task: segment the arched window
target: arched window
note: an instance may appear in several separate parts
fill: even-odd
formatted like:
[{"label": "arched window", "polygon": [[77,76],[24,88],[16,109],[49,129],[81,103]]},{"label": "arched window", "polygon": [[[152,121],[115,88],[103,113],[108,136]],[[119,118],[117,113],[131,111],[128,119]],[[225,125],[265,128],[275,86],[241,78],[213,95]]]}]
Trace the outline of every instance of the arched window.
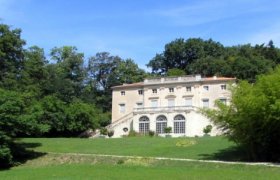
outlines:
[{"label": "arched window", "polygon": [[145,134],[147,134],[149,131],[149,118],[147,116],[143,116],[139,118],[139,132]]},{"label": "arched window", "polygon": [[156,122],[156,133],[158,134],[160,134],[164,133],[164,130],[167,126],[167,118],[165,116],[161,115],[157,117]]},{"label": "arched window", "polygon": [[174,118],[174,133],[180,134],[184,134],[185,132],[185,117],[182,115],[176,115]]}]

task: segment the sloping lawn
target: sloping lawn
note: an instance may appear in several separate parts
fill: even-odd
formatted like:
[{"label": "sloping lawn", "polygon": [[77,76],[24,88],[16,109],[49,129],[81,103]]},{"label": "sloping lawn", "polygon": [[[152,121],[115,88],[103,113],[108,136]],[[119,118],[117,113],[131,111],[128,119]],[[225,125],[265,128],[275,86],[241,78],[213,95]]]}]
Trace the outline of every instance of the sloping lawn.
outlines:
[{"label": "sloping lawn", "polygon": [[[33,147],[35,151],[46,152],[74,153],[100,154],[121,155],[155,157],[172,157],[179,158],[202,159],[226,159],[227,153],[231,156],[233,152],[226,152],[229,151],[234,151],[235,144],[222,137],[214,137],[192,138],[172,138],[150,137],[132,137],[130,138],[106,139],[99,138],[97,139],[63,138],[25,138],[20,141],[33,145],[32,144],[38,147]],[[239,159],[239,157],[234,157],[230,160],[236,160],[233,158]]]},{"label": "sloping lawn", "polygon": [[100,157],[77,155],[61,155],[49,154],[27,162],[21,166],[15,167],[9,170],[0,171],[0,179],[18,179],[22,180],[29,179],[133,179],[137,180],[144,179],[159,179],[161,180],[170,179],[238,179],[250,180],[263,179],[269,179],[271,180],[280,178],[280,169],[276,167],[255,166],[243,165],[216,164],[214,163],[188,162],[176,161],[160,160],[148,159],[150,158],[142,159],[120,158]]}]

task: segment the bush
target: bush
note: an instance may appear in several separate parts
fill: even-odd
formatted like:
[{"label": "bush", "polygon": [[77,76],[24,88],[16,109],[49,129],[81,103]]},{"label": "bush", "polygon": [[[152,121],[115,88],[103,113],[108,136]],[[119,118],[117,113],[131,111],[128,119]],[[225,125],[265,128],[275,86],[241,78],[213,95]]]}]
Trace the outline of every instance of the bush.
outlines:
[{"label": "bush", "polygon": [[172,129],[172,127],[165,127],[164,130],[164,132],[168,134],[171,133]]},{"label": "bush", "polygon": [[114,135],[114,131],[113,130],[109,130],[111,131],[108,131],[108,136],[111,137]]},{"label": "bush", "polygon": [[224,133],[229,139],[240,145],[247,151],[248,157],[251,161],[273,161],[280,162],[280,122],[279,118],[280,110],[280,66],[275,71],[267,75],[261,75],[253,85],[245,81],[239,83],[238,86],[232,88],[232,97],[231,104],[228,106],[218,101],[216,103],[217,109],[202,110]]},{"label": "bush", "polygon": [[155,135],[155,132],[150,130],[149,132],[149,136],[152,137]]},{"label": "bush", "polygon": [[128,137],[134,137],[139,136],[141,135],[137,132],[133,130],[130,130],[128,134]]},{"label": "bush", "polygon": [[212,125],[207,125],[203,130],[203,131],[205,134],[209,134],[212,130]]},{"label": "bush", "polygon": [[108,130],[106,128],[102,127],[101,129],[100,127],[100,134],[102,135],[106,135],[104,136],[108,135]]}]

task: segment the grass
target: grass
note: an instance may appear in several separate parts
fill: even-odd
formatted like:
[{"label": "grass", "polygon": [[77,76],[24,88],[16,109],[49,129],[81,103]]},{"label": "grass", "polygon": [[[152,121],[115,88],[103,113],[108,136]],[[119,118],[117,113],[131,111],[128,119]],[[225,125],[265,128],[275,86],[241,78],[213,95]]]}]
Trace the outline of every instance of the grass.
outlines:
[{"label": "grass", "polygon": [[61,155],[49,154],[28,162],[20,166],[12,168],[11,170],[0,171],[0,179],[82,179],[162,179],[160,180],[169,179],[247,179],[245,180],[254,179],[279,179],[280,175],[279,168],[259,166],[238,165],[220,164],[211,163],[189,162],[161,160],[156,160],[147,158],[141,159],[100,157],[77,155]]},{"label": "grass", "polygon": [[[34,150],[42,152],[76,153],[97,154],[124,155],[134,156],[157,157],[189,158],[192,159],[226,159],[226,158],[222,151],[225,151],[228,147],[228,150],[234,150],[235,145],[231,142],[222,137],[214,137],[192,138],[171,138],[149,137],[133,137],[129,138],[107,139],[89,139],[67,138],[26,138],[21,141],[26,143],[33,144],[40,143],[41,145],[34,148]],[[237,157],[232,158],[228,157],[230,161],[231,160],[241,160]],[[189,142],[194,142],[194,144],[188,145]],[[221,152],[220,157],[219,157],[218,153]],[[232,152],[228,153],[232,155]]]},{"label": "grass", "polygon": [[[199,159],[218,159],[219,157],[223,159],[240,159],[239,154],[233,153],[235,148],[234,144],[221,137],[187,138],[179,138],[137,137],[133,138],[111,139],[89,139],[67,138],[25,138],[20,140],[28,149],[40,152],[40,156],[33,159],[28,160],[24,163],[9,170],[0,171],[0,179],[99,179],[176,179],[280,179],[280,167],[270,167],[258,165],[254,166],[238,164],[226,164],[199,162],[173,161],[169,160],[158,160],[148,157],[169,157]],[[144,158],[107,157],[91,155],[90,154],[107,154],[118,155],[143,156]],[[90,155],[81,155],[80,153],[88,154]],[[77,155],[66,153],[77,153]],[[46,152],[55,152],[50,154]]]}]

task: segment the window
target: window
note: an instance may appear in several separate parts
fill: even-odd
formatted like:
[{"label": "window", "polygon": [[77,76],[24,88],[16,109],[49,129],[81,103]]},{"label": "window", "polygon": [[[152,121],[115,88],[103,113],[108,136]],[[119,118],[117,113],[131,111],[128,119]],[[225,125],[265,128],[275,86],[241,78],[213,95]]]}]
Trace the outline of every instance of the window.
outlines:
[{"label": "window", "polygon": [[192,98],[186,98],[185,101],[185,105],[188,106],[192,106]]},{"label": "window", "polygon": [[220,98],[220,101],[224,104],[226,105],[227,103],[227,99],[225,98]]},{"label": "window", "polygon": [[152,89],[153,94],[156,94],[157,93],[157,89]]},{"label": "window", "polygon": [[203,86],[203,88],[205,91],[209,91],[209,86]]},{"label": "window", "polygon": [[174,107],[175,105],[175,99],[168,99],[168,107]]},{"label": "window", "polygon": [[169,92],[172,93],[174,92],[174,88],[169,88]]},{"label": "window", "polygon": [[187,86],[186,89],[187,92],[191,92],[191,86]]},{"label": "window", "polygon": [[179,134],[184,134],[185,132],[185,117],[181,115],[176,115],[174,118],[174,133]]},{"label": "window", "polygon": [[139,132],[145,134],[147,134],[149,131],[149,118],[147,116],[143,116],[139,118]]},{"label": "window", "polygon": [[141,102],[137,102],[139,103],[136,103],[137,108],[142,108],[143,107],[143,103]]},{"label": "window", "polygon": [[152,99],[151,102],[151,107],[156,108],[158,105],[158,100],[156,99]]},{"label": "window", "polygon": [[124,96],[125,95],[125,91],[121,91],[121,95]]},{"label": "window", "polygon": [[141,95],[143,95],[143,90],[138,90],[138,94]]},{"label": "window", "polygon": [[209,99],[204,99],[202,100],[203,104],[202,106],[205,108],[208,108],[209,106]]},{"label": "window", "polygon": [[224,90],[226,90],[226,85],[221,85],[221,89]]},{"label": "window", "polygon": [[161,115],[157,117],[156,122],[156,133],[158,134],[160,134],[164,133],[164,130],[167,126],[167,118],[165,116]]},{"label": "window", "polygon": [[119,104],[119,107],[120,113],[125,113],[125,104]]}]

